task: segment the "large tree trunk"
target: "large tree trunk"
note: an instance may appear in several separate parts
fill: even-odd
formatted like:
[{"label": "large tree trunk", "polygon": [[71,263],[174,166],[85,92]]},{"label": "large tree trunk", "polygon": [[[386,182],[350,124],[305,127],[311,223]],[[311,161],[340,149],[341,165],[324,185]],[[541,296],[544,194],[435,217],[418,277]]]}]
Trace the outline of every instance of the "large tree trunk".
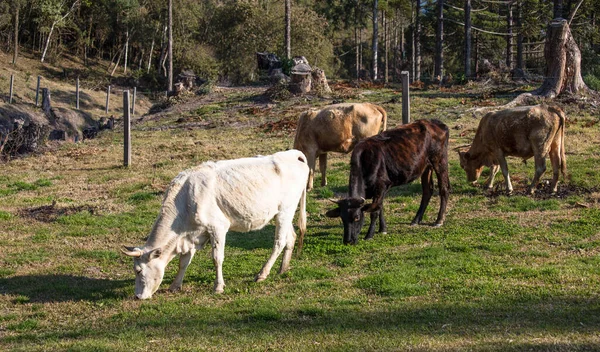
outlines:
[{"label": "large tree trunk", "polygon": [[575,93],[588,89],[581,76],[581,53],[571,33],[567,20],[560,18],[556,18],[548,25],[544,54],[546,62],[545,80],[540,88],[534,92],[534,94],[552,98],[557,96],[564,91]]},{"label": "large tree trunk", "polygon": [[471,54],[471,29],[472,31],[471,24],[471,0],[465,0],[464,10],[465,16],[465,23],[464,27],[465,31],[464,56],[465,79],[469,81],[472,77],[471,69],[471,60],[470,62]]},{"label": "large tree trunk", "polygon": [[436,31],[435,52],[434,75],[434,81],[441,82],[443,77],[443,39],[443,12],[444,0],[437,0],[437,26]]},{"label": "large tree trunk", "polygon": [[290,60],[291,58],[291,0],[285,0],[285,43],[286,59]]},{"label": "large tree trunk", "polygon": [[372,47],[372,78],[375,82],[378,78],[377,64],[378,62],[378,0],[373,0],[373,11],[372,22],[373,26]]}]

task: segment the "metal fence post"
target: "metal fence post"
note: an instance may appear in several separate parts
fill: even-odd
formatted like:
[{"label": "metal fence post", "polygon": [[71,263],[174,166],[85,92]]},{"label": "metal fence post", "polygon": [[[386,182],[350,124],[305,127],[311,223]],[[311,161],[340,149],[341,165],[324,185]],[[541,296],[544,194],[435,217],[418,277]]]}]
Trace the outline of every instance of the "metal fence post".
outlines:
[{"label": "metal fence post", "polygon": [[402,85],[402,123],[407,125],[410,121],[410,108],[409,85],[409,71],[401,71]]},{"label": "metal fence post", "polygon": [[131,165],[131,147],[130,124],[130,101],[129,90],[123,91],[123,106],[124,120],[123,118],[124,126],[124,166],[127,167]]},{"label": "metal fence post", "polygon": [[108,114],[109,108],[109,99],[110,95],[111,87],[112,86],[108,85],[107,90],[106,102],[105,109],[105,113]]}]

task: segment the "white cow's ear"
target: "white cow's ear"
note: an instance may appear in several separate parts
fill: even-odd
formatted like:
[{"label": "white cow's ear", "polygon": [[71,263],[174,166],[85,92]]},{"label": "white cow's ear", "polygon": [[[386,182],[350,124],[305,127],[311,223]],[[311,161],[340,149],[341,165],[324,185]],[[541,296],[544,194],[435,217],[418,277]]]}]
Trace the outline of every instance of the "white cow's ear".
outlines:
[{"label": "white cow's ear", "polygon": [[142,252],[139,248],[134,247],[130,247],[124,246],[121,250],[122,253],[128,256],[133,257],[141,257],[143,253]]},{"label": "white cow's ear", "polygon": [[151,260],[160,257],[162,253],[162,249],[160,248],[156,248],[151,251],[147,253],[148,259],[149,260]]}]

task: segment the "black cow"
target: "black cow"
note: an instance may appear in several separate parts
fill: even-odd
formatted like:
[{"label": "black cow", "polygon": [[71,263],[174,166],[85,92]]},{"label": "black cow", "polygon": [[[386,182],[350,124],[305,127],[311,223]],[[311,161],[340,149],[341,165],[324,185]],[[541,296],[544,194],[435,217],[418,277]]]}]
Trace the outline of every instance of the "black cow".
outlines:
[{"label": "black cow", "polygon": [[[420,223],[433,193],[433,172],[435,171],[438,181],[440,200],[440,207],[435,226],[441,226],[444,221],[449,192],[448,159],[448,150],[449,128],[439,120],[418,120],[413,123],[382,132],[378,135],[363,140],[356,145],[351,157],[351,167],[349,181],[349,197],[335,202],[338,206],[325,214],[330,217],[341,217],[344,225],[344,243],[356,244],[364,222],[364,212],[371,212],[371,222],[365,239],[372,239],[375,228],[375,219],[379,216],[379,232],[385,233],[386,225],[383,210],[383,199],[391,187],[410,183],[420,176],[423,192],[420,206],[411,225],[415,225]],[[365,204],[365,198],[374,200],[369,204]]]}]

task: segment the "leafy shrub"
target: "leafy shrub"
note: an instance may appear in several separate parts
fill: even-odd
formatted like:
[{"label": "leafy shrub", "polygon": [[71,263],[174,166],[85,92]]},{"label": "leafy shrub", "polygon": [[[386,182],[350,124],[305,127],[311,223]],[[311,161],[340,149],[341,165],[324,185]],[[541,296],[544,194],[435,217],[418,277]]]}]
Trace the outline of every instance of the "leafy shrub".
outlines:
[{"label": "leafy shrub", "polygon": [[598,91],[600,90],[600,78],[593,74],[589,73],[590,74],[586,74],[583,78],[584,81],[590,89],[592,89]]}]

